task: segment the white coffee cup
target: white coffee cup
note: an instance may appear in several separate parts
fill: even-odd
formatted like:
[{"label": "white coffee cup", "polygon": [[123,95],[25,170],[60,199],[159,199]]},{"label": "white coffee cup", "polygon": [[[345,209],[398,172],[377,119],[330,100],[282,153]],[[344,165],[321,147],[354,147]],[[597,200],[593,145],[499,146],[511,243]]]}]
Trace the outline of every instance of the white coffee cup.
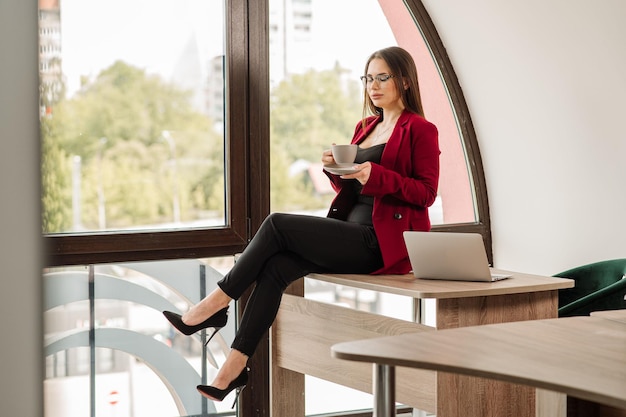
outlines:
[{"label": "white coffee cup", "polygon": [[348,145],[345,144],[341,145],[332,145],[332,154],[334,159],[336,163],[341,164],[349,164],[354,162],[357,154],[358,145],[352,144]]}]

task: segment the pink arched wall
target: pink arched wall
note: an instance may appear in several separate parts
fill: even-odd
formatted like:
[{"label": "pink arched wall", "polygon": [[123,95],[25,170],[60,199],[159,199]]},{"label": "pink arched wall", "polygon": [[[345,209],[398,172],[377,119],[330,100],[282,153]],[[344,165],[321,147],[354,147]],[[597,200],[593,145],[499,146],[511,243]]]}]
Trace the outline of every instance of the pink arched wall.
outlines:
[{"label": "pink arched wall", "polygon": [[401,1],[397,0],[378,0],[399,46],[407,50],[413,57],[417,65],[419,78],[421,95],[426,118],[435,124],[439,131],[439,141],[441,152],[441,168],[439,190],[443,211],[443,220],[445,224],[475,222],[475,215],[473,193],[473,188],[469,175],[469,171],[463,145],[450,102],[438,70],[427,46],[413,18]]}]

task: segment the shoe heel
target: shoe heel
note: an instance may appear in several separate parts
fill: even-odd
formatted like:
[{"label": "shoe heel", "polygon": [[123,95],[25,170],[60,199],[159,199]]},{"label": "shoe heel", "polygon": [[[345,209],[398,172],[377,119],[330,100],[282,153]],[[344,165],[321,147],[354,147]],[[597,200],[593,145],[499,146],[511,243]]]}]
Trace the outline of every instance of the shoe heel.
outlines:
[{"label": "shoe heel", "polygon": [[231,409],[235,409],[234,408],[237,402],[239,396],[241,392],[247,386],[245,385],[242,386],[236,389],[236,393],[234,401],[231,407]]},{"label": "shoe heel", "polygon": [[218,331],[222,329],[222,327],[216,327],[208,339],[204,344],[205,349],[206,348],[211,340],[216,334]]}]

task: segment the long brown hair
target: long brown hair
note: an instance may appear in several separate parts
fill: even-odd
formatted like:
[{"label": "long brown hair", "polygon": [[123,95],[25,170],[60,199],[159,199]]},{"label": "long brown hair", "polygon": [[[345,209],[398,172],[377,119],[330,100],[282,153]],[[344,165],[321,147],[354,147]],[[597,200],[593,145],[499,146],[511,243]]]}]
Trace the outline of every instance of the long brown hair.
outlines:
[{"label": "long brown hair", "polygon": [[[406,109],[423,117],[424,115],[420,93],[416,66],[412,56],[405,49],[395,46],[376,51],[370,56],[365,65],[364,75],[366,74],[370,63],[374,59],[381,59],[385,61],[391,72],[394,76],[391,80],[395,83],[397,89],[401,94],[401,99]],[[363,119],[365,124],[365,118],[371,115],[381,115],[382,109],[375,106],[369,96],[365,87],[364,91],[363,112]]]}]

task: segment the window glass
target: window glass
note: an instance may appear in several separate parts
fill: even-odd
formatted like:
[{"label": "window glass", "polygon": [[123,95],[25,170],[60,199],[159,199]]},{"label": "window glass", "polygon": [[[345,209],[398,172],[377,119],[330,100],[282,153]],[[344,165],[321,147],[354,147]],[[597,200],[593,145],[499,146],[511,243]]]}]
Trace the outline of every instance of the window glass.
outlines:
[{"label": "window glass", "polygon": [[40,0],[40,112],[42,131],[42,174],[43,232],[51,234],[98,231],[218,226],[226,224],[224,149],[224,0],[115,0],[104,2],[90,0]]},{"label": "window glass", "polygon": [[362,114],[362,85],[358,79],[363,73],[365,62],[371,53],[382,48],[395,45],[403,47],[411,53],[416,61],[426,118],[437,125],[442,153],[440,183],[437,200],[430,210],[431,224],[467,223],[476,221],[473,187],[462,140],[448,95],[437,68],[416,24],[402,1],[364,0],[343,0],[332,2],[317,0],[270,0],[270,41],[271,210],[325,215],[334,194],[322,170],[321,153],[333,143],[348,143]]}]

